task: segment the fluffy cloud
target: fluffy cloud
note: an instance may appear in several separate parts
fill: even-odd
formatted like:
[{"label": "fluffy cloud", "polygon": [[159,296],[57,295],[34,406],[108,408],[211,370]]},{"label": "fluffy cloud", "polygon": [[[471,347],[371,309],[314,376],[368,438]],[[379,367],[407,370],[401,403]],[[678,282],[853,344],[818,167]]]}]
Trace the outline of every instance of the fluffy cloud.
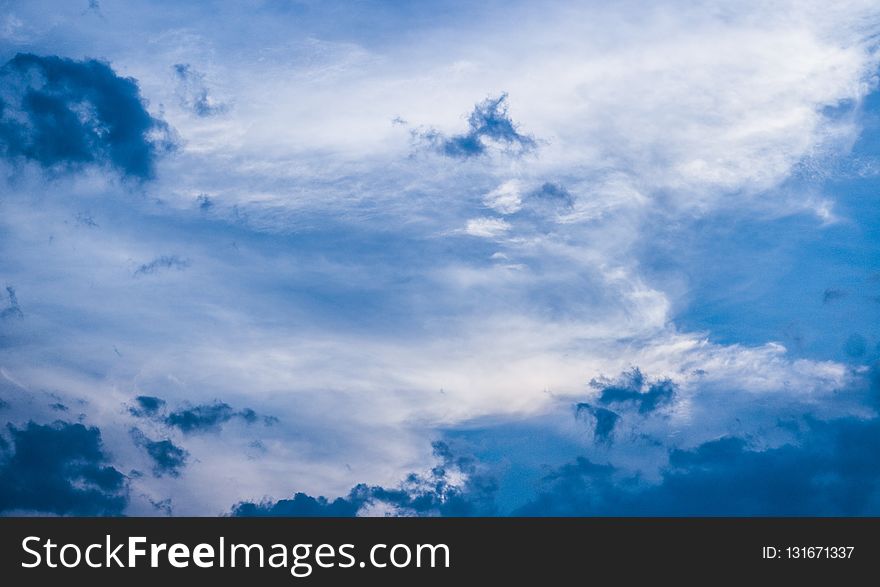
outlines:
[{"label": "fluffy cloud", "polygon": [[131,414],[137,417],[152,417],[158,415],[161,410],[163,410],[166,403],[163,399],[153,396],[137,396],[135,399],[135,406],[128,408]]},{"label": "fluffy cloud", "polygon": [[545,487],[537,498],[517,511],[521,515],[541,515],[585,516],[604,515],[693,516],[816,515],[825,516],[877,515],[880,510],[880,460],[873,451],[863,449],[867,446],[874,446],[880,438],[878,420],[841,419],[824,422],[812,420],[782,424],[801,427],[797,442],[772,448],[755,447],[747,438],[729,436],[704,443],[690,450],[673,450],[659,484],[647,483],[621,473],[609,464],[597,464],[583,457],[561,467],[544,478]]},{"label": "fluffy cloud", "polygon": [[50,425],[42,425],[30,422],[23,428],[8,426],[9,441],[4,440],[0,454],[0,512],[36,512],[66,515],[117,515],[123,512],[128,500],[127,480],[125,476],[107,463],[108,457],[103,446],[100,431],[94,427],[87,427],[81,424],[58,421]]},{"label": "fluffy cloud", "polygon": [[353,487],[347,496],[329,500],[322,496],[316,498],[303,493],[296,493],[293,498],[276,501],[265,501],[261,503],[243,502],[233,507],[233,516],[265,516],[348,517],[358,515],[385,515],[458,516],[491,515],[494,511],[493,495],[497,488],[494,480],[479,471],[477,464],[470,457],[456,457],[445,442],[434,442],[433,447],[434,456],[440,461],[426,474],[412,473],[397,487],[391,489],[363,484]]},{"label": "fluffy cloud", "polygon": [[110,165],[126,175],[142,179],[153,176],[157,155],[173,146],[169,128],[164,122],[151,116],[147,111],[136,81],[118,76],[108,64],[95,60],[77,61],[60,57],[19,54],[0,68],[3,90],[0,94],[0,148],[5,156],[14,159],[21,158],[34,161],[46,168],[73,167],[94,163]]},{"label": "fluffy cloud", "polygon": [[502,235],[510,229],[512,225],[500,218],[483,217],[485,218],[476,218],[468,220],[464,232],[471,236],[487,238],[494,238]]},{"label": "fluffy cloud", "polygon": [[501,214],[511,214],[520,210],[522,206],[522,187],[521,182],[514,180],[510,180],[503,183],[486,195],[484,199],[486,206]]}]

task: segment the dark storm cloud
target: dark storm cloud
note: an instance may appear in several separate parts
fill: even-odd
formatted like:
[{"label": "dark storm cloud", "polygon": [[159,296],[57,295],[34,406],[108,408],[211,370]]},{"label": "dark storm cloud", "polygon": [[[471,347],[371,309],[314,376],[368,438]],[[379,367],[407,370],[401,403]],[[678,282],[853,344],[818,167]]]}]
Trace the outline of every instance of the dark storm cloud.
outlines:
[{"label": "dark storm cloud", "polygon": [[153,470],[154,476],[161,477],[167,475],[173,477],[178,477],[182,468],[186,465],[189,455],[188,451],[174,444],[170,439],[152,440],[137,428],[132,428],[131,433],[134,443],[143,448],[154,462]]},{"label": "dark storm cloud", "polygon": [[166,516],[173,516],[173,509],[172,500],[168,498],[161,500],[154,500],[148,497],[147,499],[151,506],[157,511],[161,513]]},{"label": "dark storm cloud", "polygon": [[628,404],[638,406],[638,413],[645,414],[651,412],[673,400],[676,390],[675,384],[669,378],[650,382],[637,367],[623,373],[615,380],[611,380],[604,378],[593,379],[590,383],[591,387],[600,391],[598,402],[607,405],[624,405]]},{"label": "dark storm cloud", "polygon": [[[392,507],[397,513],[410,515],[470,516],[495,514],[494,496],[497,486],[494,479],[481,473],[474,460],[468,457],[456,457],[445,442],[434,442],[433,447],[435,456],[440,462],[426,475],[410,474],[400,486],[392,489],[362,484],[353,487],[347,496],[329,500],[323,496],[313,497],[303,493],[297,493],[290,499],[258,503],[242,502],[234,506],[232,513],[236,516],[270,516],[345,517],[354,516],[366,505],[380,503]],[[450,473],[466,476],[466,480],[462,486],[450,484]]]},{"label": "dark storm cloud", "polygon": [[354,517],[367,500],[355,494],[355,489],[345,498],[337,498],[331,501],[322,496],[316,498],[301,492],[295,493],[291,499],[285,499],[274,502],[264,502],[259,504],[251,502],[242,502],[233,507],[233,515],[240,517]]},{"label": "dark storm cloud", "polygon": [[108,457],[103,448],[100,431],[94,427],[58,421],[50,425],[42,425],[30,422],[22,429],[8,424],[9,441],[4,441],[5,446],[0,463],[0,512],[29,511],[68,515],[120,515],[128,501],[126,477],[108,463]]},{"label": "dark storm cloud", "polygon": [[610,443],[616,425],[621,416],[617,412],[582,402],[575,405],[575,409],[576,417],[584,419],[591,423],[593,429],[594,439],[597,443]]},{"label": "dark storm cloud", "polygon": [[187,433],[219,430],[224,423],[237,419],[249,424],[261,422],[265,425],[272,425],[278,422],[277,418],[270,416],[263,416],[258,414],[251,408],[236,409],[224,402],[216,401],[210,404],[186,405],[170,412],[166,410],[166,403],[163,399],[152,396],[137,396],[135,400],[135,405],[129,408],[129,412],[134,416],[158,421]]},{"label": "dark storm cloud", "polygon": [[609,465],[596,464],[582,457],[544,478],[545,487],[534,500],[515,513],[523,515],[644,515],[653,516],[712,515],[767,516],[790,515],[846,516],[880,514],[880,453],[873,449],[880,443],[880,420],[849,418],[825,422],[805,418],[800,442],[763,450],[738,437],[727,437],[702,444],[692,450],[672,450],[660,484],[647,485],[635,477],[628,477]]},{"label": "dark storm cloud", "polygon": [[247,408],[236,410],[224,402],[214,402],[214,403],[186,407],[170,413],[163,419],[167,425],[180,429],[183,433],[191,433],[203,431],[214,431],[220,429],[221,425],[234,419],[239,419],[250,425],[260,421],[267,425],[275,424],[278,420],[273,417],[264,417],[257,414],[254,410]]},{"label": "dark storm cloud", "polygon": [[175,445],[168,439],[157,441],[147,441],[144,446],[148,453],[155,462],[154,471],[157,476],[168,474],[175,477],[179,475],[179,471],[186,463],[188,452],[181,448]]},{"label": "dark storm cloud", "polygon": [[142,395],[135,398],[135,406],[128,409],[132,415],[139,417],[151,417],[156,415],[162,410],[166,404],[165,400],[152,396],[146,396]]},{"label": "dark storm cloud", "polygon": [[107,63],[92,59],[78,61],[61,57],[18,54],[0,68],[0,153],[10,159],[32,160],[45,168],[74,168],[87,164],[110,165],[128,177],[147,179],[153,176],[157,157],[174,146],[173,134],[167,124],[151,116],[147,111],[136,80],[118,76]]},{"label": "dark storm cloud", "polygon": [[483,155],[487,150],[487,144],[498,144],[515,153],[523,153],[537,148],[537,143],[533,137],[519,133],[517,127],[508,114],[507,94],[505,93],[496,98],[489,98],[476,105],[468,120],[468,132],[447,137],[435,130],[415,134],[432,144],[437,151],[446,156],[454,158],[468,158]]}]

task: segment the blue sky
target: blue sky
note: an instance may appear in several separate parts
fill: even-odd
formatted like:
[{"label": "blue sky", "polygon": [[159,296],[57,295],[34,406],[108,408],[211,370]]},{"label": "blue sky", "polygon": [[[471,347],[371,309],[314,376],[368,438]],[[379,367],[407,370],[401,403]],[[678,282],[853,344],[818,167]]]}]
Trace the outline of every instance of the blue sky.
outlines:
[{"label": "blue sky", "polygon": [[880,328],[878,45],[880,14],[871,2],[620,2],[255,2],[0,2],[0,422],[0,514],[255,515],[877,515],[880,511]]}]

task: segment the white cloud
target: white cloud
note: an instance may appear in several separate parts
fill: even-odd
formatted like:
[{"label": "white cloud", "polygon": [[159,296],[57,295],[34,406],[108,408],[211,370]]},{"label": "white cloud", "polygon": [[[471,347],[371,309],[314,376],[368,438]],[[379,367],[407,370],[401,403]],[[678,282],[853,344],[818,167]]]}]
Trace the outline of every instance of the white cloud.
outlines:
[{"label": "white cloud", "polygon": [[485,195],[484,202],[486,206],[501,214],[507,215],[518,212],[522,206],[523,187],[522,182],[515,180],[508,180],[501,184],[496,188]]},{"label": "white cloud", "polygon": [[508,222],[500,218],[494,218],[484,217],[482,218],[476,218],[468,220],[464,230],[467,235],[486,238],[495,238],[510,230],[511,226]]}]

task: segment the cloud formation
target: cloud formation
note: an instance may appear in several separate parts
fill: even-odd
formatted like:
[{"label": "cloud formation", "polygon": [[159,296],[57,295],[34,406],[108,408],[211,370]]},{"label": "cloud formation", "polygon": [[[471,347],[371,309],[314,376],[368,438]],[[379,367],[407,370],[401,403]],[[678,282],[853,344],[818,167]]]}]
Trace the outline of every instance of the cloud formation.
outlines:
[{"label": "cloud formation", "polygon": [[118,76],[107,63],[96,60],[74,60],[56,56],[40,56],[21,52],[0,68],[0,154],[12,160],[30,160],[47,169],[77,168],[87,164],[109,165],[128,177],[147,179],[153,177],[157,156],[175,146],[168,124],[149,115],[135,79]]},{"label": "cloud formation", "polygon": [[136,405],[129,408],[130,413],[137,417],[153,417],[159,414],[159,412],[163,410],[166,403],[163,399],[153,396],[148,396],[143,395],[135,397],[135,403]]},{"label": "cloud formation", "polygon": [[490,146],[494,145],[511,154],[524,154],[537,148],[537,142],[533,137],[519,132],[516,125],[508,113],[507,92],[495,98],[490,97],[475,105],[474,109],[468,117],[468,132],[447,137],[435,130],[428,131],[417,135],[429,142],[439,153],[452,158],[467,159],[485,154]]},{"label": "cloud formation", "polygon": [[880,420],[849,418],[822,422],[808,417],[801,423],[791,423],[799,430],[797,442],[762,449],[743,437],[728,436],[701,444],[693,449],[674,449],[669,454],[669,462],[658,484],[647,483],[618,470],[610,464],[597,464],[581,457],[546,476],[544,480],[545,487],[537,498],[516,512],[521,515],[564,516],[636,515],[657,516],[756,516],[807,515],[828,516],[877,515],[880,510],[880,458],[874,450],[865,450],[880,441]]},{"label": "cloud formation", "polygon": [[330,500],[322,496],[316,498],[303,493],[297,493],[290,499],[257,503],[251,502],[240,502],[233,507],[232,514],[236,516],[249,517],[271,516],[276,517],[348,517],[365,514],[370,515],[466,516],[491,515],[495,512],[494,497],[497,486],[493,478],[481,472],[477,464],[472,458],[455,456],[446,443],[438,441],[433,444],[433,454],[439,462],[426,474],[412,473],[396,488],[389,488],[359,484],[351,489],[347,496]]},{"label": "cloud formation", "polygon": [[38,512],[65,515],[117,515],[122,513],[128,502],[126,477],[109,463],[98,428],[60,421],[46,426],[30,421],[22,429],[12,425],[7,426],[9,441],[4,440],[0,453],[0,512]]},{"label": "cloud formation", "polygon": [[544,182],[539,188],[532,191],[529,196],[535,206],[546,208],[553,210],[571,210],[574,205],[574,198],[570,192],[561,184],[552,182]]},{"label": "cloud formation", "polygon": [[167,475],[173,477],[179,477],[181,470],[185,467],[189,454],[185,449],[174,444],[170,439],[152,440],[136,427],[130,431],[135,444],[143,448],[154,462],[153,471],[155,476],[160,477]]},{"label": "cloud formation", "polygon": [[176,255],[163,255],[139,266],[134,272],[134,276],[152,275],[167,269],[183,270],[189,267],[190,263],[187,259],[182,259]]},{"label": "cloud formation", "polygon": [[594,406],[585,402],[576,403],[575,412],[577,417],[587,419],[593,429],[593,433],[595,441],[601,443],[606,443],[611,442],[613,433],[616,425],[620,418],[619,414],[611,410],[605,408]]},{"label": "cloud formation", "polygon": [[177,428],[185,433],[192,433],[219,430],[223,424],[234,419],[239,419],[250,425],[261,420],[269,425],[275,421],[271,418],[260,417],[251,409],[234,410],[230,405],[220,401],[210,404],[198,405],[179,409],[170,413],[164,418],[164,422],[169,426]]},{"label": "cloud formation", "polygon": [[599,392],[598,402],[607,405],[636,405],[640,414],[646,414],[672,402],[675,394],[676,386],[669,378],[655,381],[649,381],[639,368],[635,367],[621,374],[617,379],[597,378],[590,381],[590,386]]},{"label": "cloud formation", "polygon": [[[237,410],[225,402],[217,401],[210,403],[194,405],[185,404],[177,409],[170,411],[166,410],[166,401],[158,397],[141,395],[136,397],[134,406],[129,407],[129,413],[136,417],[148,419],[163,423],[168,426],[177,429],[186,434],[220,430],[223,424],[235,419],[240,420],[247,424],[261,422],[265,425],[273,425],[279,420],[275,417],[258,415],[254,410],[247,408]],[[136,434],[140,438],[139,430]]]},{"label": "cloud formation", "polygon": [[0,319],[13,318],[23,318],[24,316],[19,304],[15,288],[10,285],[5,287],[8,301],[7,306],[0,311]]},{"label": "cloud formation", "polygon": [[228,109],[227,105],[214,99],[209,93],[204,74],[197,71],[188,63],[178,63],[173,65],[173,70],[178,82],[178,93],[181,106],[193,112],[200,117],[209,117],[224,113]]}]

